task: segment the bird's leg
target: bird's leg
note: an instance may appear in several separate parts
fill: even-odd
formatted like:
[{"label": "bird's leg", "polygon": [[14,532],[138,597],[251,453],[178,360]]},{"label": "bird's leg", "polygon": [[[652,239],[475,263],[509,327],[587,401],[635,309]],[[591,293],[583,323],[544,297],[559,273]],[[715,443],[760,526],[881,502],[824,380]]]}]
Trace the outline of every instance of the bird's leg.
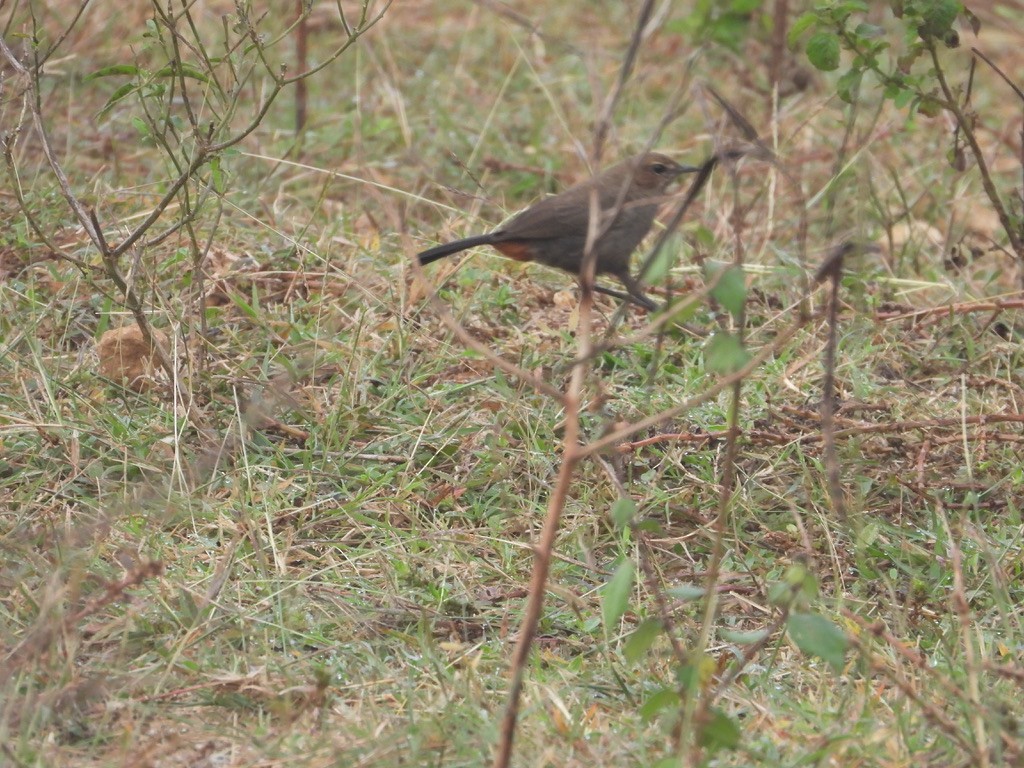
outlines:
[{"label": "bird's leg", "polygon": [[[620,298],[627,298],[635,303],[651,312],[655,312],[659,310],[659,305],[646,295],[638,281],[633,278],[628,272],[624,272],[615,276],[623,283],[627,290],[628,297],[618,293]],[[605,290],[604,292],[614,295],[609,291]]]},{"label": "bird's leg", "polygon": [[636,302],[635,298],[623,292],[610,288],[595,284],[593,291],[625,301]]},{"label": "bird's leg", "polygon": [[637,281],[627,274],[624,278],[621,274],[615,276],[627,287],[627,293],[596,284],[592,285],[594,291],[624,301],[631,302],[651,312],[657,312],[660,307],[644,293]]}]

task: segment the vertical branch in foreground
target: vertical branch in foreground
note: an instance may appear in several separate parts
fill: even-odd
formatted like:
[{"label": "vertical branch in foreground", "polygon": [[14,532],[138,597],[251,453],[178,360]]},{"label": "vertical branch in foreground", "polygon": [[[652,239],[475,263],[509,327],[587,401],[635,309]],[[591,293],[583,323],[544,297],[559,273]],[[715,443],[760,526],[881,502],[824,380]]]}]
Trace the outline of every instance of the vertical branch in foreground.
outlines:
[{"label": "vertical branch in foreground", "polygon": [[[588,228],[581,268],[579,325],[577,334],[579,350],[563,400],[565,411],[562,461],[554,490],[549,500],[541,535],[534,549],[535,559],[527,600],[526,612],[522,621],[513,656],[510,689],[501,728],[501,735],[494,763],[495,768],[506,768],[510,765],[519,706],[531,646],[540,620],[553,551],[561,517],[576,469],[582,457],[580,441],[580,405],[583,387],[593,354],[592,335],[592,317],[596,260],[596,243],[604,233],[598,193],[595,189],[590,196]],[[614,210],[608,214],[608,222],[613,221],[618,212]]]},{"label": "vertical branch in foreground", "polygon": [[[298,15],[295,28],[296,54],[297,67],[299,72],[305,72],[308,68],[308,18],[311,5],[307,8],[304,0],[296,0],[296,10]],[[307,121],[308,100],[306,79],[304,78],[296,82],[295,101],[295,132],[299,139]]]},{"label": "vertical branch in foreground", "polygon": [[[540,537],[534,549],[535,558],[524,617],[521,623],[512,660],[512,672],[506,707],[502,723],[500,740],[494,762],[495,768],[507,768],[510,764],[519,706],[530,650],[540,619],[553,550],[561,518],[575,472],[581,458],[579,443],[579,403],[587,365],[586,361],[579,361],[574,366],[569,387],[564,400],[565,413],[562,461],[553,491],[549,499],[546,516]],[[584,315],[589,315],[589,307],[581,303],[581,327]]]},{"label": "vertical branch in foreground", "polygon": [[[698,638],[693,650],[691,664],[698,668],[710,644],[719,604],[718,583],[726,550],[725,539],[729,526],[729,517],[736,481],[736,465],[740,432],[739,417],[742,400],[742,377],[731,384],[724,465],[721,474],[716,515],[713,525],[713,546],[704,587],[705,607]],[[713,690],[701,691],[699,675],[693,675],[686,696],[680,733],[689,735],[690,764],[700,764],[703,741],[700,737],[703,724],[710,721],[710,711],[713,701]],[[742,270],[745,251],[743,239],[739,186],[736,168],[734,163],[731,168],[733,206],[730,218],[735,244],[734,266]],[[757,142],[757,135],[752,125],[712,89],[714,97],[725,107],[731,118],[744,132],[747,137]],[[743,343],[746,314],[745,300],[738,311],[732,311],[739,342]]]},{"label": "vertical branch in foreground", "polygon": [[[553,551],[561,517],[576,469],[583,456],[584,447],[580,443],[580,404],[583,387],[593,354],[592,331],[592,313],[597,261],[596,244],[616,220],[625,202],[625,189],[610,211],[601,211],[597,190],[590,197],[587,235],[580,267],[580,308],[577,338],[579,350],[562,403],[565,410],[562,460],[555,486],[549,500],[541,535],[535,547],[535,559],[525,612],[513,656],[510,688],[494,763],[495,768],[506,768],[510,765],[521,695],[531,646],[540,620]],[[653,0],[645,0],[641,8],[615,85],[604,105],[595,130],[593,159],[599,161],[615,107],[632,73],[642,40],[644,30],[653,10]]]},{"label": "vertical branch in foreground", "polygon": [[640,8],[629,47],[620,68],[619,77],[613,89],[609,94],[604,103],[595,128],[594,147],[594,160],[599,160],[603,150],[603,145],[609,131],[612,117],[622,92],[631,75],[644,37],[643,32],[654,10],[654,0],[645,0]]},{"label": "vertical branch in foreground", "polygon": [[821,417],[824,457],[829,495],[833,508],[840,520],[846,520],[846,509],[841,482],[839,463],[835,439],[834,416],[836,404],[835,381],[839,291],[844,259],[853,247],[850,243],[844,243],[831,251],[816,273],[816,282],[831,281],[827,314],[828,336],[825,350],[824,375],[822,386]]}]

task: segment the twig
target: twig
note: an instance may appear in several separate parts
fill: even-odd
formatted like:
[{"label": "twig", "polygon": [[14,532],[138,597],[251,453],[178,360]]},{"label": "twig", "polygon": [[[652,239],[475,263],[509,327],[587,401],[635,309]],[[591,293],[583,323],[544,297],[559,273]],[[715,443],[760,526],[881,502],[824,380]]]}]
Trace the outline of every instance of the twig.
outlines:
[{"label": "twig", "polygon": [[949,315],[957,315],[978,312],[995,312],[1024,309],[1024,298],[1016,298],[1014,299],[1001,299],[973,301],[921,309],[906,310],[880,311],[875,313],[875,318],[885,323],[907,318],[930,317],[940,318]]},{"label": "twig", "polygon": [[705,391],[688,399],[681,403],[606,434],[600,438],[580,447],[581,459],[622,442],[637,433],[671,419],[717,397],[722,392],[749,375],[765,361],[777,352],[807,324],[808,318],[798,317],[775,338],[772,343],[764,347],[741,368],[735,372],[723,377]]},{"label": "twig", "polygon": [[654,0],[645,0],[640,8],[627,51],[620,68],[617,82],[605,100],[596,124],[594,138],[594,157],[595,161],[600,159],[605,141],[609,130],[613,113],[632,73],[639,50],[644,38],[644,30],[653,12],[654,6]]},{"label": "twig", "polygon": [[839,294],[844,257],[854,249],[850,243],[843,243],[830,253],[816,275],[817,282],[828,280],[830,284],[827,317],[828,338],[826,343],[821,408],[821,423],[828,490],[833,509],[840,520],[846,520],[846,507],[840,477],[840,468],[836,446],[834,417],[836,405],[836,398],[834,378],[835,374],[837,341]]},{"label": "twig", "polygon": [[[946,79],[944,70],[939,60],[934,38],[926,37],[925,42],[934,66],[934,72],[946,101],[945,108],[952,113],[961,129],[974,157],[986,195],[994,208],[1018,260],[1024,259],[1024,242],[1019,226],[1014,222],[991,177],[985,153],[980,146],[974,128],[974,121],[965,114]],[[1024,273],[1020,278],[1024,281]]]}]

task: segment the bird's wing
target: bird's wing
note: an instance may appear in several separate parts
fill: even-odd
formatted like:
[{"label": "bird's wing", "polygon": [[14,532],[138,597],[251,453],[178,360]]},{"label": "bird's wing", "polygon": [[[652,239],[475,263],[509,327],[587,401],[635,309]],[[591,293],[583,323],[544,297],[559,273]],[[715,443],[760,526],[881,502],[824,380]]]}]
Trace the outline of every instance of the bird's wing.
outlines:
[{"label": "bird's wing", "polygon": [[561,238],[572,236],[585,237],[589,221],[591,193],[597,179],[604,181],[599,187],[600,193],[599,206],[605,211],[614,205],[621,191],[621,183],[615,183],[615,178],[609,179],[607,172],[594,179],[588,179],[554,196],[543,199],[521,212],[493,234],[498,240],[535,240]]}]

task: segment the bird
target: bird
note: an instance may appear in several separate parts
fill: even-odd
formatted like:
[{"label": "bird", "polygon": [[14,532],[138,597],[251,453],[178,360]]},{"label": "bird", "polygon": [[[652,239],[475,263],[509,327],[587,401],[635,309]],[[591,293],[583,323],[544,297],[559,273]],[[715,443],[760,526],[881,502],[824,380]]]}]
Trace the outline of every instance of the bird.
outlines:
[{"label": "bird", "polygon": [[[534,261],[569,272],[579,278],[587,239],[592,196],[595,190],[601,217],[598,230],[599,236],[594,245],[596,274],[608,274],[619,280],[627,290],[626,294],[599,286],[594,289],[656,312],[658,305],[645,294],[640,283],[630,272],[630,257],[649,231],[669,186],[682,175],[701,171],[699,167],[679,164],[664,154],[649,152],[627,159],[555,195],[539,200],[492,232],[445,243],[420,252],[416,258],[424,265],[476,246],[490,245],[506,257],[525,262]],[[614,212],[614,219],[605,223]]]}]

